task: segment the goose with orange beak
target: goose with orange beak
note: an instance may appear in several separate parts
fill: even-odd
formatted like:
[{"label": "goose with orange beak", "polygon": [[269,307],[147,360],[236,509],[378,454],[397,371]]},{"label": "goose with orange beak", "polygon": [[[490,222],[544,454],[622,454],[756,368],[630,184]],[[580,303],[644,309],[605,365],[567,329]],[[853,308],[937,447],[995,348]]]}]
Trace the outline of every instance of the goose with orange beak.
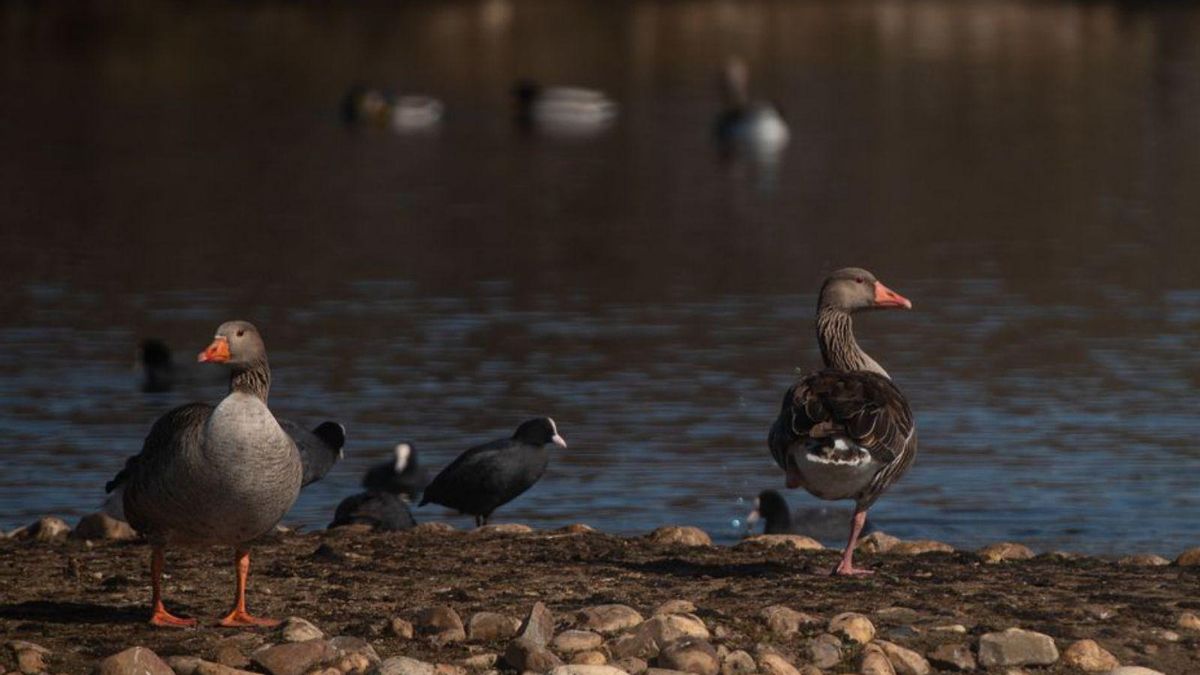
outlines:
[{"label": "goose with orange beak", "polygon": [[911,466],[917,451],[916,426],[907,400],[880,365],[859,346],[852,331],[852,314],[875,309],[912,309],[912,303],[861,268],[845,268],[832,273],[824,282],[818,300],[816,324],[819,345],[825,368],[802,376],[784,395],[781,409],[769,433],[768,446],[775,461],[785,472],[787,488],[802,487],[821,499],[856,501],[847,544],[834,575],[865,575],[873,572],[853,566],[853,553],[871,505]]}]

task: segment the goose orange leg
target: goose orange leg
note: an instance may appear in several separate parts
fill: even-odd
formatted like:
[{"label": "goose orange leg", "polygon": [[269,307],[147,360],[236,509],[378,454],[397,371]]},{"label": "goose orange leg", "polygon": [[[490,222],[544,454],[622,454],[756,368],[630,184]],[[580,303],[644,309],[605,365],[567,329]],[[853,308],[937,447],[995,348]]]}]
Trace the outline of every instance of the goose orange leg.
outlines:
[{"label": "goose orange leg", "polygon": [[151,570],[152,580],[152,613],[149,621],[152,625],[164,627],[189,627],[197,624],[196,619],[179,617],[173,615],[166,611],[162,601],[161,580],[164,564],[164,554],[163,547],[155,544],[152,548]]},{"label": "goose orange leg", "polygon": [[856,509],[852,519],[850,536],[840,562],[833,572],[834,575],[845,576],[864,576],[874,574],[874,570],[853,567],[852,559],[857,541],[866,521],[867,511],[863,509]]},{"label": "goose orange leg", "polygon": [[245,593],[250,564],[250,557],[249,550],[238,548],[235,552],[235,563],[237,575],[235,601],[233,609],[219,621],[219,626],[234,627],[245,627],[249,626],[268,627],[273,627],[281,624],[279,620],[252,616],[246,611],[245,602]]}]

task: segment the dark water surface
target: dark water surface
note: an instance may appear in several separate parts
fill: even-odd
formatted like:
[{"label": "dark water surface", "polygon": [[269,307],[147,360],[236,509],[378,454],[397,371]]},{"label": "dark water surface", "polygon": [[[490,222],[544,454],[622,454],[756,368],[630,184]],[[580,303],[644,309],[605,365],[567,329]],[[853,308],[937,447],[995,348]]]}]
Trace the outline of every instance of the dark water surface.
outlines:
[{"label": "dark water surface", "polygon": [[[0,527],[15,527],[47,512],[73,517],[93,510],[107,481],[166,408],[193,399],[216,401],[225,391],[221,371],[189,363],[224,319],[249,318],[264,331],[276,376],[271,401],[276,413],[311,422],[334,416],[350,429],[346,461],[301,497],[288,522],[321,527],[368,466],[408,439],[435,468],[472,443],[508,434],[522,418],[550,413],[570,443],[538,486],[498,515],[546,528],[578,520],[623,533],[686,521],[731,541],[756,492],[783,484],[764,441],[793,368],[818,365],[810,313],[823,274],[846,263],[865,266],[916,303],[914,312],[870,315],[857,322],[860,339],[911,397],[923,444],[915,467],[871,512],[883,530],[970,546],[1002,539],[1089,552],[1174,551],[1200,543],[1200,454],[1195,391],[1200,377],[1200,11],[1171,3],[941,2],[483,2],[383,4],[6,3],[0,11]],[[792,143],[777,167],[721,161],[709,137],[718,107],[714,73],[729,53],[747,57],[756,90],[779,100],[792,127]],[[590,139],[519,135],[512,126],[508,87],[521,75],[604,88],[623,106],[616,126]],[[338,125],[336,104],[356,79],[440,96],[449,110],[441,130],[428,134],[350,133]],[[171,394],[141,394],[132,364],[136,342],[157,335],[176,347],[186,381]],[[417,519],[449,517],[427,506]],[[794,506],[817,501],[791,492]]]}]

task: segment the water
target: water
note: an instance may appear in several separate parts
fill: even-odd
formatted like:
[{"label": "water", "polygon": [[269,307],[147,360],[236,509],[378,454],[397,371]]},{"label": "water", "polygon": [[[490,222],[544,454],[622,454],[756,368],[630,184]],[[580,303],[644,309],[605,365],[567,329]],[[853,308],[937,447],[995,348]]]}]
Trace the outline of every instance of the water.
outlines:
[{"label": "water", "polygon": [[[794,368],[818,365],[810,313],[823,274],[845,264],[865,265],[917,307],[859,320],[858,337],[909,395],[922,436],[918,463],[871,511],[878,526],[898,536],[938,538],[963,547],[1014,538],[1040,549],[1173,552],[1200,541],[1196,399],[1200,318],[1200,190],[1200,10],[1168,4],[1009,2],[610,3],[488,0],[389,6],[264,4],[197,7],[125,3],[0,6],[0,526],[12,528],[43,514],[84,515],[160,413],[181,402],[220,398],[224,374],[190,362],[223,319],[253,319],[265,334],[275,374],[271,403],[277,414],[312,423],[336,417],[350,429],[345,461],[304,493],[286,522],[320,528],[369,467],[401,440],[414,441],[425,464],[438,468],[471,444],[506,435],[525,417],[552,414],[570,443],[536,487],[497,516],[546,528],[577,521],[626,534],[684,521],[732,542],[756,492],[783,483],[765,448],[765,435]],[[749,60],[753,89],[779,100],[792,127],[792,143],[777,167],[721,160],[709,137],[718,108],[714,74],[731,52]],[[616,126],[592,138],[523,136],[512,128],[508,87],[518,75],[603,88],[623,106]],[[349,133],[336,123],[338,97],[356,79],[441,96],[449,111],[434,134]],[[150,335],[167,339],[184,365],[184,382],[169,394],[141,394],[133,361],[136,342]],[[416,517],[469,521],[426,506]],[[793,506],[817,503],[791,491]]]}]

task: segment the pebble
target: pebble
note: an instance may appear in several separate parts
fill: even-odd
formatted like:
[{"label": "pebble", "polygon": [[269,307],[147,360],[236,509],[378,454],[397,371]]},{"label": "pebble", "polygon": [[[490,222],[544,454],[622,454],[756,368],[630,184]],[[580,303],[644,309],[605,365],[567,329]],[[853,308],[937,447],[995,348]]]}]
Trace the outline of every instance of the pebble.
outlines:
[{"label": "pebble", "polygon": [[465,640],[466,636],[465,629],[461,618],[453,608],[442,605],[427,608],[418,613],[413,625],[417,632],[425,635],[429,635],[435,645],[440,646]]},{"label": "pebble", "polygon": [[74,537],[93,540],[108,540],[119,541],[136,539],[138,535],[134,529],[127,523],[116,519],[103,512],[97,512],[83,517],[77,524],[72,534]]},{"label": "pebble", "polygon": [[757,666],[752,656],[747,652],[743,650],[738,650],[730,652],[724,656],[720,671],[722,675],[736,675],[755,672]]},{"label": "pebble", "polygon": [[694,613],[697,609],[694,603],[683,599],[667,600],[660,605],[652,612],[652,616],[662,615],[663,614]]},{"label": "pebble", "polygon": [[596,649],[602,645],[603,639],[599,634],[592,631],[580,630],[567,630],[555,637],[551,643],[552,648],[559,653],[568,653],[583,652]]},{"label": "pebble", "polygon": [[[250,675],[250,671],[243,670],[227,666],[222,664],[187,656],[174,656],[166,658],[166,662],[173,670],[175,675]],[[337,675],[342,675],[339,670]]]},{"label": "pebble", "polygon": [[720,663],[715,650],[709,642],[696,638],[682,638],[666,645],[660,652],[657,658],[657,665],[661,667],[691,673],[695,675],[717,675],[720,668]]},{"label": "pebble", "polygon": [[940,553],[954,553],[954,548],[948,544],[932,540],[911,540],[907,541],[901,541],[889,549],[888,553],[903,555],[918,555],[935,552]]},{"label": "pebble", "polygon": [[311,623],[300,617],[293,616],[286,619],[281,629],[282,639],[287,642],[301,642],[314,639],[320,639],[325,637],[324,633]]},{"label": "pebble", "polygon": [[875,531],[860,539],[855,550],[859,552],[870,553],[889,553],[895,546],[902,541],[898,538],[879,531]]},{"label": "pebble", "polygon": [[879,609],[873,612],[873,616],[880,620],[904,624],[911,624],[921,619],[920,613],[910,608],[899,606],[892,606]]},{"label": "pebble", "polygon": [[175,675],[170,667],[152,651],[143,647],[135,646],[107,657],[98,663],[94,671],[94,675]]},{"label": "pebble", "polygon": [[661,647],[669,643],[682,638],[695,638],[706,640],[711,638],[710,633],[702,620],[692,614],[672,614],[655,616],[639,625],[636,630],[637,634],[650,638]]},{"label": "pebble", "polygon": [[1074,642],[1062,653],[1062,660],[1067,665],[1086,672],[1107,672],[1121,665],[1117,658],[1093,640],[1085,639]]},{"label": "pebble", "polygon": [[415,527],[411,528],[410,532],[415,533],[444,534],[456,532],[457,528],[453,525],[449,523],[437,521],[418,523]]},{"label": "pebble", "polygon": [[583,534],[596,532],[595,528],[584,523],[575,523],[562,527],[557,531],[568,534]]},{"label": "pebble", "polygon": [[608,651],[618,660],[627,658],[650,659],[656,657],[661,647],[652,637],[645,633],[639,631],[635,631],[610,640],[607,644]]},{"label": "pebble", "polygon": [[539,647],[544,648],[551,643],[554,637],[555,621],[551,612],[542,602],[536,602],[531,609],[529,614],[519,628],[520,637]]},{"label": "pebble", "polygon": [[608,604],[595,606],[583,609],[577,614],[577,620],[580,627],[607,635],[615,634],[643,623],[644,619],[640,613],[628,606],[619,604]]},{"label": "pebble", "polygon": [[435,675],[467,675],[467,670],[461,666],[445,663],[439,663],[434,665]]},{"label": "pebble", "polygon": [[251,662],[236,641],[229,641],[223,640],[217,646],[213,655],[213,659],[216,663],[227,667],[242,668],[249,666]]},{"label": "pebble", "polygon": [[1143,553],[1125,556],[1117,560],[1116,563],[1122,566],[1165,566],[1170,564],[1170,560],[1154,554]]},{"label": "pebble", "polygon": [[513,523],[502,523],[500,524],[494,524],[484,525],[471,530],[471,534],[501,534],[505,535],[520,534],[529,534],[534,532],[533,528],[525,524]]},{"label": "pebble", "polygon": [[972,671],[976,669],[977,665],[976,660],[969,646],[961,643],[949,643],[940,645],[929,653],[929,659],[932,664],[943,670]]},{"label": "pebble", "polygon": [[753,545],[774,547],[779,546],[785,546],[800,551],[821,550],[825,548],[819,541],[806,536],[794,534],[760,534],[743,539],[739,545]]},{"label": "pebble", "polygon": [[1159,639],[1165,642],[1179,642],[1181,638],[1180,634],[1172,630],[1160,629],[1154,628],[1156,629],[1151,629],[1150,634]]},{"label": "pebble", "polygon": [[701,529],[693,526],[665,526],[656,529],[649,536],[651,542],[661,545],[676,545],[692,547],[701,546],[712,546],[711,537]]},{"label": "pebble", "polygon": [[402,656],[396,656],[383,661],[377,668],[374,675],[435,675],[435,668],[433,664]]},{"label": "pebble", "polygon": [[255,651],[250,660],[272,675],[302,675],[318,665],[332,660],[338,656],[336,651],[326,640],[316,639],[303,642],[289,643],[271,646]]},{"label": "pebble", "polygon": [[861,675],[897,675],[897,674],[890,661],[880,648],[871,645],[863,650],[860,662],[859,671]]},{"label": "pebble", "polygon": [[985,563],[993,564],[1006,561],[1017,560],[1026,560],[1034,557],[1033,551],[1026,546],[1018,543],[1008,542],[1002,542],[983,547],[977,553]]},{"label": "pebble", "polygon": [[411,622],[398,617],[390,618],[389,625],[390,633],[394,636],[403,639],[412,639],[414,632],[414,628]]},{"label": "pebble", "polygon": [[879,640],[875,642],[890,662],[897,675],[928,675],[931,671],[930,663],[920,654],[914,651],[888,641]]},{"label": "pebble", "polygon": [[1200,566],[1200,547],[1186,549],[1180,554],[1174,562],[1175,565],[1184,567],[1191,566]]},{"label": "pebble", "polygon": [[960,624],[943,624],[945,625],[940,625],[929,628],[930,631],[939,632],[945,632],[961,634],[967,634],[967,628]]},{"label": "pebble", "polygon": [[499,659],[499,654],[492,652],[487,652],[471,656],[463,660],[463,665],[470,669],[479,670],[484,670],[492,668]]},{"label": "pebble", "polygon": [[1113,669],[1107,675],[1166,675],[1159,671],[1144,667],[1136,666],[1124,666]]},{"label": "pebble", "polygon": [[648,669],[648,665],[646,661],[637,657],[626,657],[617,660],[614,665],[627,673],[631,675],[639,675]]},{"label": "pebble", "polygon": [[820,623],[820,618],[780,605],[772,605],[761,610],[760,615],[764,620],[769,630],[778,636],[785,637],[799,633],[802,628]]},{"label": "pebble", "polygon": [[484,611],[473,614],[468,621],[466,627],[467,637],[473,641],[489,641],[510,639],[518,634],[522,622],[517,618],[497,613]]},{"label": "pebble", "polygon": [[1200,616],[1192,612],[1183,612],[1178,619],[1177,624],[1181,628],[1192,630],[1200,630]]},{"label": "pebble", "polygon": [[342,656],[350,656],[361,655],[371,664],[376,664],[381,661],[380,657],[370,643],[361,638],[353,636],[338,636],[329,641],[331,646]]},{"label": "pebble", "polygon": [[841,645],[841,640],[835,636],[828,633],[823,633],[809,640],[806,644],[810,661],[819,668],[829,668],[840,662],[842,658]]},{"label": "pebble", "polygon": [[578,665],[603,665],[607,664],[608,658],[602,651],[589,650],[574,653],[571,657],[570,663]]},{"label": "pebble", "polygon": [[504,660],[508,666],[520,672],[528,671],[545,672],[563,664],[561,660],[544,646],[527,637],[521,637],[510,641],[505,651]]},{"label": "pebble", "polygon": [[645,675],[687,675],[687,674],[676,670],[653,667],[651,668],[646,668]]},{"label": "pebble", "polygon": [[49,649],[35,643],[22,640],[12,640],[5,644],[12,653],[17,663],[18,670],[26,675],[46,672],[48,670],[46,662],[51,653]]},{"label": "pebble", "polygon": [[845,612],[834,617],[829,623],[827,630],[834,635],[841,634],[848,639],[862,645],[869,643],[875,636],[875,628],[872,622],[864,615],[852,612]]},{"label": "pebble", "polygon": [[625,671],[615,667],[604,665],[571,664],[557,667],[550,671],[549,675],[625,675]]},{"label": "pebble", "polygon": [[42,542],[54,540],[65,536],[72,530],[63,519],[53,516],[45,516],[11,535],[16,538],[27,539],[31,538],[36,541]]},{"label": "pebble", "polygon": [[760,656],[758,662],[758,667],[760,671],[766,675],[800,675],[799,671],[783,657],[777,654],[771,653],[767,653]]},{"label": "pebble", "polygon": [[985,667],[1032,665],[1051,665],[1059,659],[1059,653],[1052,638],[1043,634],[1014,627],[1001,632],[987,633],[980,637],[978,652],[979,663]]}]

